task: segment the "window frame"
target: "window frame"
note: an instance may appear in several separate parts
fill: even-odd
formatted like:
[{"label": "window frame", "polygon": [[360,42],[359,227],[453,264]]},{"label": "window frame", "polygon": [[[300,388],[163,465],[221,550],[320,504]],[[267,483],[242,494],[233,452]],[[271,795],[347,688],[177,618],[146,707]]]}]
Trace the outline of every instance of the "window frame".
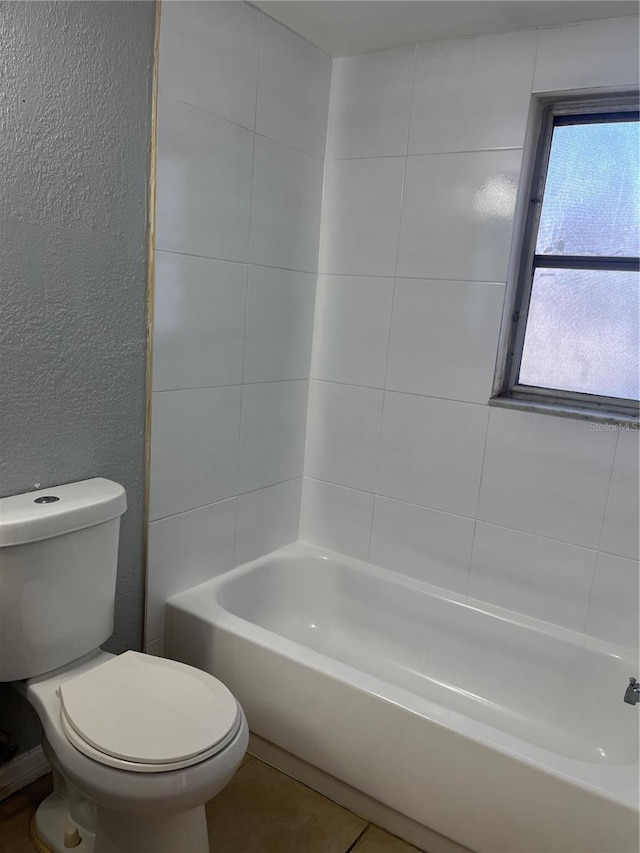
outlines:
[{"label": "window frame", "polygon": [[498,360],[496,378],[496,391],[489,404],[537,410],[566,416],[593,417],[618,422],[638,422],[640,404],[635,400],[519,384],[518,377],[522,356],[534,275],[537,267],[606,270],[639,270],[638,258],[587,256],[536,255],[535,251],[546,182],[554,126],[589,123],[596,118],[618,121],[632,115],[637,121],[640,107],[638,93],[614,96],[579,98],[555,98],[539,104],[541,114],[538,119],[539,136],[536,145],[532,176],[528,181],[524,228],[520,241],[520,254],[515,291],[503,323],[503,351]]}]

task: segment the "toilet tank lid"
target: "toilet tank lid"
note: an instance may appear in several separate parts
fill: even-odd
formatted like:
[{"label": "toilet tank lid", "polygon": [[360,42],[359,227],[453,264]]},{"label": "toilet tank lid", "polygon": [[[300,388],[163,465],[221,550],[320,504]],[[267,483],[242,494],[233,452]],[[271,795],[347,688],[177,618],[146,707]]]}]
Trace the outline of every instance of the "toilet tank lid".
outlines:
[{"label": "toilet tank lid", "polygon": [[104,478],[94,478],[88,480],[39,490],[0,499],[0,547],[14,546],[37,541],[72,532],[114,519],[126,511],[126,494],[124,488],[119,484]]}]

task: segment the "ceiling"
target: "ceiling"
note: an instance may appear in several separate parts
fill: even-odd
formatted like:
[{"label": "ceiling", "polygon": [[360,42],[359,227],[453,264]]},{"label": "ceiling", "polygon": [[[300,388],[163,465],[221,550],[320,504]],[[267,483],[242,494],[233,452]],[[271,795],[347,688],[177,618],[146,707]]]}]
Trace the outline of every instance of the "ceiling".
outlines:
[{"label": "ceiling", "polygon": [[393,48],[401,45],[542,27],[638,14],[639,3],[625,0],[409,0],[305,0],[265,0],[258,2],[253,1],[255,6],[333,56],[351,55]]}]

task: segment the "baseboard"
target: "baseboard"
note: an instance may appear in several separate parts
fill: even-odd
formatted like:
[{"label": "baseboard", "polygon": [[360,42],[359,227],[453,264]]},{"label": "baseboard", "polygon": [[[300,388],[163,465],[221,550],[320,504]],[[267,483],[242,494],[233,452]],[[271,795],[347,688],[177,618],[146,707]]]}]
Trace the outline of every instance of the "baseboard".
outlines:
[{"label": "baseboard", "polygon": [[50,766],[45,758],[41,745],[21,754],[7,764],[0,767],[0,800],[5,799],[50,771]]},{"label": "baseboard", "polygon": [[422,850],[431,853],[474,853],[448,838],[385,805],[268,741],[252,733],[250,737],[248,752],[253,755],[370,822]]}]

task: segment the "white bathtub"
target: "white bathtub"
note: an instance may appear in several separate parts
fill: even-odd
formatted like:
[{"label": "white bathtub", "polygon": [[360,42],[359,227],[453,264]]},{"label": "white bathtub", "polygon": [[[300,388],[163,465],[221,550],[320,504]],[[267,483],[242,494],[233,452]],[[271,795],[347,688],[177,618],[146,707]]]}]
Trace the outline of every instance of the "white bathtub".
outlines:
[{"label": "white bathtub", "polygon": [[638,708],[625,704],[622,697],[630,675],[638,676],[638,660],[631,651],[399,576],[360,562],[296,543],[177,596],[167,604],[166,631],[167,654],[211,672],[225,682],[243,705],[252,731],[404,815],[479,853],[638,853]]}]

